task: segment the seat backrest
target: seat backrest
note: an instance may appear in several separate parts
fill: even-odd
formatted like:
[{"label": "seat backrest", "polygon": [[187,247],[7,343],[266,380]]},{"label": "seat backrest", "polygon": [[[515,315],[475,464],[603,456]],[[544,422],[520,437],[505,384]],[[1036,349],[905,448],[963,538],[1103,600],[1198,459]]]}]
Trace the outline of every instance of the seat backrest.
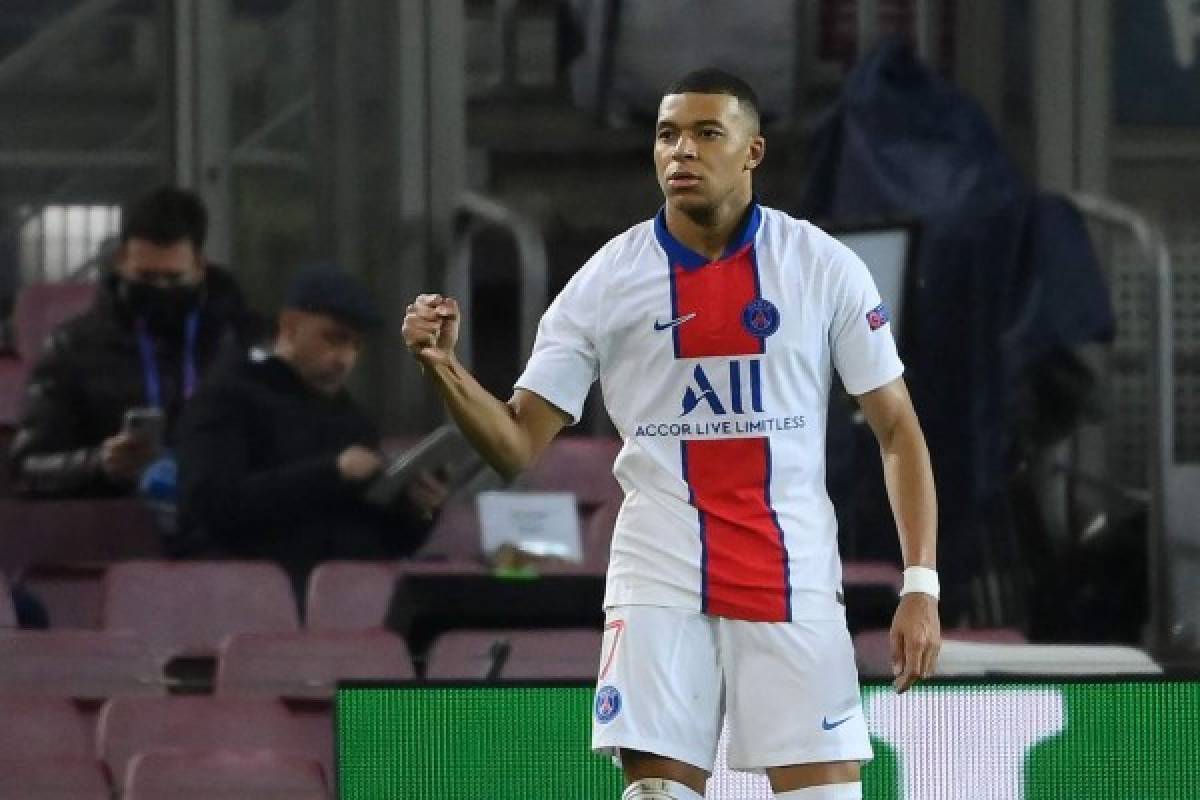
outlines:
[{"label": "seat backrest", "polygon": [[128,764],[138,753],[165,749],[214,750],[269,750],[322,762],[329,759],[329,753],[316,751],[301,722],[278,700],[265,698],[192,695],[188,696],[119,698],[108,702],[101,712],[98,728],[98,751],[100,759],[106,763],[119,789],[123,789]]},{"label": "seat backrest", "polygon": [[415,677],[411,658],[405,641],[388,631],[360,631],[242,634],[232,636],[223,643],[219,654],[215,688],[218,694],[265,695],[293,698],[332,698],[338,679],[410,680]]},{"label": "seat backrest", "polygon": [[22,584],[43,606],[52,628],[99,630],[101,619],[105,564],[94,562],[80,563],[65,563],[37,564],[28,568],[22,575]]},{"label": "seat backrest", "polygon": [[15,628],[17,624],[16,614],[11,589],[3,573],[0,573],[0,628]]},{"label": "seat backrest", "polygon": [[102,765],[91,756],[87,755],[23,759],[19,760],[0,760],[0,797],[24,800],[111,800],[112,794],[107,776]]},{"label": "seat backrest", "polygon": [[142,752],[130,760],[125,778],[125,800],[275,800],[286,797],[290,800],[326,800],[328,791],[322,768],[317,761],[270,750],[216,750],[208,751],[173,750]]},{"label": "seat backrest", "polygon": [[621,505],[620,501],[613,501],[600,506],[587,520],[582,532],[583,536],[584,566],[602,573],[606,571],[610,555],[612,540],[616,521]]},{"label": "seat backrest", "polygon": [[383,628],[398,577],[394,564],[387,562],[367,562],[340,561],[322,563],[313,570],[308,579],[305,621],[307,630],[367,630]]},{"label": "seat backrest", "polygon": [[83,715],[68,698],[37,694],[13,694],[5,692],[0,697],[0,760],[58,757],[92,757],[92,740]]},{"label": "seat backrest", "polygon": [[40,353],[46,338],[57,326],[87,310],[95,297],[96,287],[94,283],[74,282],[36,282],[23,285],[16,296],[12,319],[16,350],[22,359],[33,362]]},{"label": "seat backrest", "polygon": [[299,628],[297,605],[286,573],[276,564],[264,562],[226,561],[196,562],[131,561],[113,564],[106,574],[103,625],[108,630],[133,631],[149,640],[165,652],[176,654],[209,654],[215,652],[224,638],[232,634],[246,632],[294,631]]},{"label": "seat backrest", "polygon": [[418,553],[417,558],[447,559],[465,562],[482,562],[483,558],[479,519],[474,500],[455,499],[449,502],[443,507],[428,540]]},{"label": "seat backrest", "polygon": [[595,678],[600,655],[602,631],[587,629],[545,629],[541,630],[460,630],[445,632],[434,641],[427,658],[426,677],[430,679],[451,680],[481,680],[488,677],[526,679],[543,678],[591,680]]},{"label": "seat backrest", "polygon": [[156,652],[149,643],[134,635],[94,631],[52,630],[44,631],[17,631],[0,636],[0,692],[38,692],[83,699],[103,699],[120,695],[152,695],[165,693],[163,670],[165,657]]},{"label": "seat backrest", "polygon": [[478,630],[456,630],[440,634],[430,648],[426,657],[425,677],[429,679],[448,680],[482,680],[494,670],[503,658],[500,651],[504,631]]},{"label": "seat backrest", "polygon": [[592,681],[596,678],[601,651],[602,631],[598,629],[564,629],[560,630],[537,630],[513,631],[508,636],[510,652],[501,672],[502,677],[510,679],[554,679]]},{"label": "seat backrest", "polygon": [[614,461],[622,446],[620,440],[612,437],[588,437],[564,436],[552,441],[518,481],[523,488],[551,491],[569,491],[574,493],[580,505],[588,510],[623,498],[623,493],[612,473]]}]

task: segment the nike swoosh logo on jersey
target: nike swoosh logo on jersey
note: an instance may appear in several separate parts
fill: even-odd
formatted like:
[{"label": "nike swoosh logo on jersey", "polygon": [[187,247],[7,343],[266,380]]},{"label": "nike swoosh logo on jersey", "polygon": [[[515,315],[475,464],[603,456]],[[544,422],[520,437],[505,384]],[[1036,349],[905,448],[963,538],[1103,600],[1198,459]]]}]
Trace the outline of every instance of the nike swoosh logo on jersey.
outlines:
[{"label": "nike swoosh logo on jersey", "polygon": [[846,722],[855,715],[852,714],[837,720],[829,721],[827,717],[822,719],[822,728],[827,731],[834,729]]},{"label": "nike swoosh logo on jersey", "polygon": [[697,314],[694,312],[668,321],[664,323],[660,322],[656,319],[654,323],[654,330],[660,331],[679,326],[695,317]]}]

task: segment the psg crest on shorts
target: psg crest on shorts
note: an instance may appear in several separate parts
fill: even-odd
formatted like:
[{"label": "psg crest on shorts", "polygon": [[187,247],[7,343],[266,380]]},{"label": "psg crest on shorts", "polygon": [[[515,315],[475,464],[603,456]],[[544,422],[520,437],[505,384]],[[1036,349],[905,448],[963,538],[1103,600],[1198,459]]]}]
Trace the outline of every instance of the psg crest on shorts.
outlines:
[{"label": "psg crest on shorts", "polygon": [[595,701],[595,717],[599,723],[606,724],[612,721],[620,712],[621,704],[621,694],[614,686],[603,686],[597,691]]},{"label": "psg crest on shorts", "polygon": [[742,322],[745,329],[753,336],[759,338],[765,338],[776,332],[780,323],[780,315],[778,309],[768,300],[760,297],[752,300],[747,304],[742,313]]}]

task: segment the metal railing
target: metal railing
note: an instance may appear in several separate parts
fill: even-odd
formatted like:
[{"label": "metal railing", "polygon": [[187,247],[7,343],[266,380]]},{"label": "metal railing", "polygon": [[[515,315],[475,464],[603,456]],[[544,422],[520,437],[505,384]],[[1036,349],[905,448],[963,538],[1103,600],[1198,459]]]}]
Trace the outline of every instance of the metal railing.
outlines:
[{"label": "metal railing", "polygon": [[[461,195],[455,209],[453,235],[447,269],[447,290],[459,301],[462,320],[471,320],[473,262],[473,243],[477,235],[489,228],[504,230],[511,237],[517,250],[518,262],[519,303],[517,317],[519,329],[518,363],[531,353],[541,315],[547,302],[548,280],[548,260],[544,238],[538,224],[495,199],[469,190]],[[473,353],[470,336],[462,336],[458,346],[459,355],[465,365],[471,366]]]},{"label": "metal railing", "polygon": [[[1187,623],[1186,600],[1176,591],[1179,550],[1178,543],[1187,541],[1185,532],[1172,529],[1179,515],[1173,508],[1184,501],[1183,493],[1173,489],[1181,483],[1178,472],[1189,469],[1175,462],[1174,353],[1174,326],[1171,258],[1164,234],[1135,209],[1105,198],[1076,192],[1068,197],[1088,221],[1124,230],[1137,242],[1149,271],[1151,285],[1147,312],[1151,327],[1149,342],[1149,367],[1147,491],[1149,518],[1147,549],[1149,602],[1147,646],[1159,653],[1188,646],[1187,639],[1195,633]],[[1192,605],[1200,604],[1200,599],[1194,599]]]}]

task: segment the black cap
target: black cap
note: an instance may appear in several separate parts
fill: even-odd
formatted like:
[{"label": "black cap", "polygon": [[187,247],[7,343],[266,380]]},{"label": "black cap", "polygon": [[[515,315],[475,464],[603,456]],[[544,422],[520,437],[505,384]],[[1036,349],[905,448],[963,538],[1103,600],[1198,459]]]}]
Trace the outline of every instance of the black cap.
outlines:
[{"label": "black cap", "polygon": [[384,321],[365,286],[354,277],[334,266],[328,264],[302,269],[294,278],[288,288],[284,302],[285,307],[302,311],[327,315],[360,330],[369,330],[381,327]]}]

